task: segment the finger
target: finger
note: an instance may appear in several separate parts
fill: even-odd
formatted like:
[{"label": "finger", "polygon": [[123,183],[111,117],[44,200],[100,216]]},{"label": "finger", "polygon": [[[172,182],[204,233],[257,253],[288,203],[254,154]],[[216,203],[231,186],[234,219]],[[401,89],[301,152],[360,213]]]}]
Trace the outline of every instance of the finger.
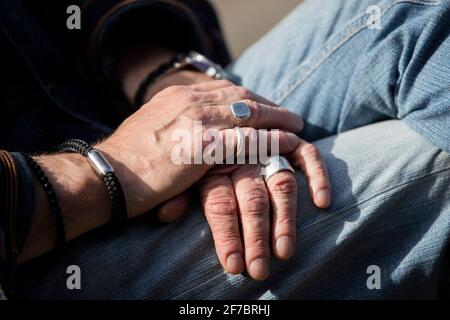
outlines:
[{"label": "finger", "polygon": [[316,146],[307,142],[302,140],[295,151],[289,156],[290,161],[303,171],[307,179],[311,195],[316,206],[320,208],[328,208],[331,204],[331,186],[327,170],[326,164]]},{"label": "finger", "polygon": [[214,97],[212,104],[217,105],[230,104],[234,102],[244,100],[246,99],[253,100],[260,103],[275,107],[280,107],[268,99],[267,99],[257,94],[246,88],[238,86],[228,80],[214,80],[209,83],[204,82],[192,85],[192,89],[196,91],[203,92],[212,92]]},{"label": "finger", "polygon": [[[270,129],[284,129],[296,133],[303,129],[303,120],[299,115],[284,108],[277,107],[257,102],[253,100],[243,100],[248,106],[250,110],[250,117],[247,121],[246,127]],[[209,115],[209,119],[213,119],[214,123],[213,124],[218,127],[223,129],[237,126],[236,119],[231,110],[229,103],[225,105],[211,106],[204,106],[205,110]]]},{"label": "finger", "polygon": [[216,104],[219,105],[223,105],[230,104],[237,101],[248,100],[252,100],[264,104],[276,107],[280,107],[271,101],[253,92],[249,89],[241,86],[231,85],[233,86],[226,86],[220,87],[214,91],[217,97]]},{"label": "finger", "polygon": [[206,174],[207,175],[229,175],[241,166],[237,165],[237,164],[230,165],[224,164],[217,164],[219,165],[215,165],[211,170],[210,168]]},{"label": "finger", "polygon": [[[303,119],[298,114],[291,112],[260,96],[254,93],[250,90],[246,88],[234,85],[229,85],[230,83],[227,85],[221,86],[212,92],[210,92],[211,104],[215,106],[224,106],[229,107],[233,102],[243,101],[247,102],[252,112],[252,118],[256,119],[260,119],[261,123],[258,127],[263,128],[284,128],[293,132],[297,132],[303,129]],[[260,105],[268,107],[261,111],[262,115],[259,115],[259,110],[257,110]],[[232,115],[231,112],[226,112],[226,116]],[[285,124],[293,129],[283,127],[284,124]],[[280,112],[275,112],[272,108],[276,108]],[[256,124],[260,124],[258,120],[254,120]],[[277,118],[273,119],[271,118],[275,115]],[[234,116],[232,120],[233,125],[234,123]],[[269,125],[264,125],[263,123],[267,123]],[[278,123],[280,125],[275,125],[274,123]],[[251,127],[255,127],[254,125],[250,125]]]},{"label": "finger", "polygon": [[183,215],[187,209],[189,205],[190,199],[190,192],[186,191],[170,199],[164,203],[159,207],[157,215],[159,220],[163,222],[171,222],[177,219]]},{"label": "finger", "polygon": [[210,226],[215,244],[216,251],[220,262],[223,267],[227,272],[235,274],[243,272],[245,268],[244,259],[244,252],[239,227],[239,223],[234,191],[230,178],[225,175],[218,175],[216,176],[209,176],[204,178],[199,185],[201,196],[201,200],[205,215]]},{"label": "finger", "polygon": [[289,259],[294,253],[295,248],[296,230],[297,196],[297,183],[295,177],[291,172],[283,171],[272,176],[267,182],[267,188],[271,202],[273,215],[272,232],[272,247],[276,256],[280,259]]},{"label": "finger", "polygon": [[254,166],[246,165],[243,170],[237,170],[232,176],[233,183],[235,190],[240,216],[243,234],[245,253],[245,258],[248,272],[253,279],[260,280],[264,280],[268,278],[269,274],[269,258],[270,254],[269,243],[270,224],[269,217],[269,211],[270,205],[265,183],[264,183],[259,166],[255,165]]},{"label": "finger", "polygon": [[[221,147],[224,159],[228,159],[232,156],[237,156],[235,152],[241,152],[248,156],[259,156],[260,158],[265,156],[281,154],[288,154],[294,152],[302,141],[297,135],[289,132],[276,130],[275,131],[259,130],[252,128],[240,128],[239,131],[242,132],[242,137],[238,136],[241,134],[235,129],[220,130],[219,137],[213,146],[216,148]],[[243,146],[237,146],[242,142]],[[229,154],[234,152],[234,154]]]}]

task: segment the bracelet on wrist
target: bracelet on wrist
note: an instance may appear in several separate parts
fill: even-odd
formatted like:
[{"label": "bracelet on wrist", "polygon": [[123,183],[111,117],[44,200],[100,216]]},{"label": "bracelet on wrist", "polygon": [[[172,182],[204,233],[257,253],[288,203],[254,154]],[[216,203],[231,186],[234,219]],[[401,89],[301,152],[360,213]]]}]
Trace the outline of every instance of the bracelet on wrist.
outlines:
[{"label": "bracelet on wrist", "polygon": [[93,148],[87,143],[81,140],[75,139],[64,142],[59,148],[59,152],[69,152],[78,153],[86,157],[93,168],[99,176],[101,176],[106,186],[112,202],[113,211],[112,214],[112,222],[115,224],[120,224],[127,220],[127,211],[126,200],[120,182],[116,176],[113,168],[104,156],[102,152]]},{"label": "bracelet on wrist", "polygon": [[168,72],[174,68],[174,66],[181,56],[177,54],[171,59],[167,62],[162,64],[156,69],[148,74],[145,79],[141,82],[135,95],[133,103],[137,111],[144,103],[145,94],[150,86],[160,77]]},{"label": "bracelet on wrist", "polygon": [[160,65],[157,69],[149,73],[145,79],[141,83],[135,95],[133,103],[136,109],[140,108],[144,102],[144,98],[148,88],[151,84],[155,82],[158,78],[167,73],[174,70],[181,70],[190,67],[200,72],[205,74],[213,79],[219,80],[224,79],[229,80],[234,83],[239,83],[240,79],[236,76],[230,73],[220,66],[220,65],[213,62],[206,57],[199,53],[194,51],[191,51],[185,54],[177,54],[169,61]]},{"label": "bracelet on wrist", "polygon": [[39,164],[29,155],[23,154],[24,159],[27,161],[31,169],[41,185],[43,189],[46,194],[53,217],[55,222],[57,234],[57,248],[63,247],[66,242],[66,236],[64,220],[60,206],[57,197],[56,193],[53,186],[47,177]]}]

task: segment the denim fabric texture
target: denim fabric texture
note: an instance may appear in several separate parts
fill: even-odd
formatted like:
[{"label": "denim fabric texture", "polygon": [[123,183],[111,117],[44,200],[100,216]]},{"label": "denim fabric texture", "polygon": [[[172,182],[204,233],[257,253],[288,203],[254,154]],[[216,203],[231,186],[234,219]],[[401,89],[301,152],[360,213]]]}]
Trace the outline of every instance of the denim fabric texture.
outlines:
[{"label": "denim fabric texture", "polygon": [[[239,58],[229,69],[242,78],[243,85],[305,117],[306,125],[303,136],[318,146],[327,163],[334,193],[330,210],[319,210],[312,204],[304,175],[298,171],[299,209],[297,219],[298,237],[295,256],[287,262],[271,260],[271,278],[260,283],[242,275],[229,275],[223,271],[217,260],[209,227],[198,204],[193,204],[186,215],[176,222],[168,225],[155,224],[149,216],[133,220],[121,231],[99,230],[72,242],[63,256],[48,255],[24,265],[20,271],[20,296],[30,298],[92,299],[349,299],[437,298],[445,290],[442,286],[449,269],[446,253],[450,235],[450,104],[450,1],[414,0],[369,1],[363,0],[306,0],[274,29]],[[71,264],[79,265],[82,273],[82,290],[68,290],[66,268]],[[381,289],[370,289],[367,285],[369,266],[378,266],[381,273]],[[367,8],[375,4],[379,6],[380,29],[369,28]]]},{"label": "denim fabric texture", "polygon": [[[125,48],[151,43],[160,43],[176,52],[194,49],[225,65],[229,63],[230,59],[214,10],[207,0],[1,0],[0,8],[0,148],[12,152],[40,153],[56,151],[59,144],[68,139],[79,138],[92,143],[110,134],[135,109],[125,99],[118,82],[116,69],[117,59]],[[26,237],[34,209],[34,193],[35,183],[21,155],[14,153],[18,172],[18,185],[20,198],[19,240]],[[71,30],[65,25],[69,16],[66,9],[75,4],[81,8],[81,30]],[[1,266],[0,281],[7,296],[14,296],[13,285],[6,285],[6,279],[14,281],[14,277]],[[3,223],[9,219],[4,214],[10,210],[0,210],[0,238],[10,226]],[[0,256],[6,257],[5,253],[10,249],[0,245]],[[14,267],[14,261],[7,261],[8,270]]]}]

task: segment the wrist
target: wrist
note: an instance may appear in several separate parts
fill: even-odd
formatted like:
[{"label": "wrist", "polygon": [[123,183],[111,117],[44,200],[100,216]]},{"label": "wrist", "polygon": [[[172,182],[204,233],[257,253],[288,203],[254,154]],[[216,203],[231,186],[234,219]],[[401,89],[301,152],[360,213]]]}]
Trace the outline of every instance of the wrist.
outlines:
[{"label": "wrist", "polygon": [[36,161],[40,162],[49,179],[53,182],[67,226],[67,240],[72,239],[85,232],[105,224],[109,222],[112,205],[102,179],[97,175],[89,163],[82,155],[67,153],[59,154],[36,158]]},{"label": "wrist", "polygon": [[122,89],[129,101],[132,102],[139,86],[148,74],[154,70],[163,63],[168,61],[176,54],[170,50],[157,46],[149,45],[148,47],[131,49],[120,59],[118,67],[119,74],[121,81]]},{"label": "wrist", "polygon": [[[216,77],[224,74],[207,75],[206,72],[211,70],[224,73],[223,69],[206,58],[196,53],[192,53],[184,58],[180,57],[179,67],[172,67],[172,60],[177,61],[177,57],[174,52],[164,48],[151,46],[153,47],[142,48],[128,52],[119,65],[119,73],[121,78],[122,88],[129,101],[136,105],[136,96],[139,96],[138,100],[140,105],[146,103],[156,94],[169,86],[178,85],[189,85],[212,80]],[[147,76],[155,74],[149,84],[145,83]],[[186,62],[187,60],[196,62]],[[196,64],[196,68],[191,66]],[[202,67],[204,71],[199,71]]]},{"label": "wrist", "polygon": [[[152,162],[149,160],[144,161],[135,157],[135,153],[131,152],[126,148],[121,147],[120,144],[114,142],[115,137],[113,136],[97,145],[93,148],[100,150],[114,169],[115,174],[121,185],[125,198],[128,210],[128,218],[133,218],[146,212],[156,206],[160,202],[158,192],[146,183],[143,182],[143,175],[153,175]],[[150,196],[141,197],[144,192]],[[151,181],[155,179],[147,179]],[[149,192],[145,192],[148,188]]]},{"label": "wrist", "polygon": [[[66,240],[70,240],[88,231],[108,223],[112,206],[107,192],[101,179],[95,174],[87,161],[79,154],[55,154],[35,157],[33,159],[40,165],[46,176],[52,184],[59,203],[65,224]],[[41,186],[35,178],[35,207],[32,224],[24,246],[17,261],[22,262],[49,251],[55,247],[56,239],[56,229],[46,194]]]},{"label": "wrist", "polygon": [[159,92],[171,86],[178,85],[190,85],[209,81],[213,81],[213,79],[207,75],[201,72],[193,70],[186,69],[184,70],[176,70],[162,76],[154,83],[150,85],[147,89],[145,97],[145,101],[150,101],[152,97],[156,95]]}]

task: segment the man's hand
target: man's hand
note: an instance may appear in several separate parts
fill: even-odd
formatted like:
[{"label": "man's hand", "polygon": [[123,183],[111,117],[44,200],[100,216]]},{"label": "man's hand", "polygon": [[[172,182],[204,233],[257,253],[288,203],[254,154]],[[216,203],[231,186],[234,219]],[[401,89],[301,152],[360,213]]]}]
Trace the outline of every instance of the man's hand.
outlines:
[{"label": "man's hand", "polygon": [[[224,269],[231,273],[239,273],[247,269],[252,277],[259,280],[267,278],[269,273],[270,242],[276,256],[281,259],[289,259],[294,252],[296,233],[295,221],[297,210],[297,183],[291,172],[281,172],[273,176],[266,184],[261,175],[260,165],[244,165],[242,166],[223,166],[212,169],[199,185],[204,212],[210,225],[215,242],[217,254]],[[324,163],[314,146],[302,141],[296,152],[291,154],[292,159],[307,175],[315,204],[322,209],[330,205],[330,187]],[[152,54],[145,50],[133,55],[133,64],[127,63],[123,79],[124,90],[131,101],[137,86],[148,73],[175,54],[165,49],[152,49]],[[185,70],[166,74],[160,78],[146,91],[146,101],[148,101],[161,90],[173,85],[185,85],[210,81],[210,77],[198,72]],[[185,191],[162,204],[158,210],[158,216],[161,221],[169,222],[181,216],[187,209],[190,199],[190,191]],[[258,96],[258,99],[268,105],[275,106],[270,102]],[[228,99],[236,101],[241,100],[237,96]],[[273,218],[270,222],[270,209],[272,208]],[[268,239],[272,228],[272,240]]]},{"label": "man's hand", "polygon": [[[217,142],[222,144],[223,151],[227,148],[235,150],[237,142],[234,117],[228,106],[235,100],[246,100],[252,113],[248,123],[250,127],[243,130],[258,132],[257,128],[283,128],[290,131],[281,132],[279,136],[280,150],[291,153],[299,143],[299,138],[291,132],[300,130],[303,125],[302,119],[289,111],[264,104],[262,100],[246,89],[238,87],[227,81],[214,81],[188,86],[173,86],[160,92],[149,102],[123,122],[112,135],[94,147],[102,151],[113,167],[123,189],[128,211],[128,217],[132,218],[144,213],[185,191],[199,181],[213,165],[209,163],[196,164],[194,159],[203,159],[203,149],[211,143],[195,133],[197,124],[201,121],[200,132],[213,131],[217,133]],[[60,154],[39,156],[35,158],[51,181],[58,197],[66,225],[67,239],[71,239],[83,233],[99,226],[111,219],[111,204],[101,178],[97,176],[82,155]],[[55,244],[51,238],[45,237],[52,224],[51,215],[43,192],[38,192],[36,199],[36,213],[21,259],[23,261],[51,250]],[[194,152],[183,158],[181,163],[173,159],[174,151],[179,149],[180,141],[174,138],[174,133],[184,133],[183,147]],[[201,138],[200,143],[204,148],[196,148],[197,138]],[[270,132],[265,134],[266,143],[271,140]]]},{"label": "man's hand", "polygon": [[[158,68],[162,64],[168,62],[171,58],[175,56],[175,52],[165,48],[155,45],[149,45],[144,48],[130,49],[121,60],[118,67],[122,85],[122,89],[131,104],[140,84],[148,74]],[[174,72],[170,72],[161,76],[151,85],[147,89],[145,96],[144,102],[148,102],[154,96],[159,92],[170,86],[179,85],[188,85],[205,82],[212,81],[212,78],[200,72],[188,70],[174,70]]]},{"label": "man's hand", "polygon": [[[270,244],[276,257],[283,260],[289,259],[294,253],[296,236],[297,194],[297,183],[293,174],[287,171],[278,173],[273,176],[265,183],[259,165],[242,165],[231,167],[220,167],[212,169],[206,177],[200,182],[201,199],[204,210],[212,231],[219,259],[224,269],[231,273],[240,273],[246,268],[251,277],[257,280],[265,280],[269,275]],[[302,141],[296,150],[288,156],[292,163],[303,170],[307,178],[313,200],[317,207],[326,208],[330,205],[331,199],[330,193],[331,189],[325,164],[317,149],[312,144]]]},{"label": "man's hand", "polygon": [[[211,228],[219,261],[227,272],[235,274],[240,273],[247,269],[251,277],[257,280],[265,280],[269,275],[270,245],[277,258],[285,260],[290,258],[294,254],[296,237],[297,195],[297,183],[293,173],[285,171],[275,174],[265,183],[261,173],[261,165],[221,165],[211,169],[198,185],[205,215]],[[316,147],[302,140],[294,151],[287,156],[291,163],[302,170],[306,174],[311,195],[316,206],[324,209],[330,206],[331,200],[331,188],[325,163]],[[167,222],[175,219],[183,214],[189,202],[189,195],[185,193],[174,198],[163,205],[159,211],[160,219]]]},{"label": "man's hand", "polygon": [[[295,178],[290,172],[281,172],[273,176],[266,185],[259,165],[242,165],[227,169],[226,167],[212,170],[206,178],[202,179],[200,187],[202,205],[213,235],[218,256],[222,265],[227,272],[235,274],[240,273],[247,269],[249,274],[256,280],[265,280],[269,275],[270,241],[270,231],[271,225],[273,235],[272,245],[275,255],[281,259],[289,259],[294,252],[296,234],[295,229],[295,221],[297,209],[297,186]],[[271,206],[273,210],[273,220],[269,219]]]}]

